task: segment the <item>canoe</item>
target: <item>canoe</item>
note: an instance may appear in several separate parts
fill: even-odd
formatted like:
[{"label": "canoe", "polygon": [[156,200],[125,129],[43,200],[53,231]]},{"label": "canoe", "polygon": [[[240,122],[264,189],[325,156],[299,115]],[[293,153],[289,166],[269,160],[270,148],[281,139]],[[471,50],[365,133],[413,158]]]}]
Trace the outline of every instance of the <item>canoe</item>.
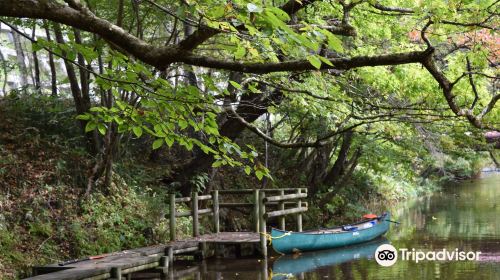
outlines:
[{"label": "canoe", "polygon": [[375,251],[380,245],[389,244],[389,241],[383,237],[367,242],[346,247],[317,251],[303,253],[298,256],[294,255],[284,255],[280,257],[273,263],[272,270],[272,280],[281,280],[288,279],[299,276],[302,273],[313,271],[322,268],[340,264],[360,259],[370,259],[374,258]]},{"label": "canoe", "polygon": [[390,213],[387,212],[376,218],[364,220],[354,224],[346,225],[330,228],[299,232],[285,231],[273,228],[271,232],[272,246],[275,251],[282,254],[286,254],[309,251],[329,249],[367,242],[385,234],[390,229]]}]

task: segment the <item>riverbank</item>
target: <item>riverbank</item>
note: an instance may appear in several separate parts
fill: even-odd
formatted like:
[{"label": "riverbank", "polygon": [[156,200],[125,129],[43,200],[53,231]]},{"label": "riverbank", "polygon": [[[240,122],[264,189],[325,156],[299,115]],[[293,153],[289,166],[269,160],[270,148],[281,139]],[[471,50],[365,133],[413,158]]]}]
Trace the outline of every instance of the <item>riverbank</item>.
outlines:
[{"label": "riverbank", "polygon": [[[34,98],[31,105],[24,100],[22,104],[14,100],[0,101],[0,115],[5,116],[0,127],[0,279],[14,279],[28,275],[30,266],[161,243],[168,239],[169,231],[165,215],[168,208],[167,191],[159,186],[158,180],[169,173],[171,165],[161,161],[152,161],[142,142],[132,139],[126,156],[116,163],[111,187],[105,192],[99,189],[94,190],[90,196],[83,199],[89,170],[92,165],[92,159],[82,147],[83,140],[77,127],[68,100]],[[410,198],[438,191],[443,172],[449,180],[454,172],[473,175],[473,169],[479,164],[474,157],[469,161],[464,159],[426,174],[426,178],[411,175],[396,165],[393,169],[374,171],[362,162],[340,188],[333,186],[325,186],[310,198],[308,216],[304,228],[333,225],[358,219],[363,213],[380,211],[388,205]],[[274,162],[273,179],[267,182],[269,187],[308,186],[309,182],[305,173],[296,168],[291,168],[283,163],[291,159],[275,153],[270,155],[270,160]],[[253,188],[262,186],[262,182],[253,177],[246,176],[241,170],[222,168],[213,175],[211,186],[216,185],[222,188]],[[231,230],[248,228],[245,213],[230,214],[225,224]],[[188,219],[178,219],[178,236],[190,235],[191,226]],[[170,151],[165,157],[176,159],[176,151]],[[330,193],[336,193],[327,202],[323,199]],[[410,174],[417,174],[421,168]]]}]

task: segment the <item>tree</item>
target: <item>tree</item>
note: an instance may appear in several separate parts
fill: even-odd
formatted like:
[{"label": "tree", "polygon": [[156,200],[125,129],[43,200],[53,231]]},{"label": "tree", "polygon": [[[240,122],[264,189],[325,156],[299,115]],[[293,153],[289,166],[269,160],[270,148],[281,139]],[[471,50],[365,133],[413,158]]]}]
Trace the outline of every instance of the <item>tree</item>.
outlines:
[{"label": "tree", "polygon": [[[493,69],[498,64],[495,49],[488,40],[467,40],[473,35],[497,31],[495,1],[472,3],[467,1],[407,3],[407,7],[396,7],[397,1],[386,4],[376,1],[281,1],[275,6],[264,6],[245,1],[220,2],[212,1],[157,1],[105,3],[94,1],[67,0],[64,4],[57,1],[0,1],[2,16],[20,18],[43,19],[71,26],[97,39],[87,45],[75,35],[67,45],[38,42],[46,48],[65,55],[67,64],[75,64],[67,59],[69,53],[78,56],[76,65],[93,76],[97,87],[116,98],[133,95],[137,97],[134,102],[118,102],[79,113],[88,130],[96,130],[103,134],[115,125],[118,133],[131,132],[139,138],[145,132],[155,138],[153,148],[176,143],[190,150],[196,145],[191,161],[180,167],[175,180],[183,181],[200,171],[226,164],[240,166],[246,161],[259,178],[268,171],[254,159],[254,152],[240,147],[233,142],[247,128],[269,143],[285,148],[320,147],[330,144],[332,138],[378,122],[428,122],[452,118],[465,119],[474,127],[496,130],[500,114],[495,106],[500,96],[495,90],[498,79]],[[292,141],[292,137],[273,138],[260,130],[254,123],[262,115],[276,108],[284,108],[294,102],[302,102],[303,106],[317,110],[316,114],[330,114],[334,125],[327,123],[325,131],[314,138]],[[90,66],[103,56],[109,63],[105,70],[96,73]],[[347,161],[347,153],[339,163],[356,165],[356,156]],[[345,93],[353,81],[362,89]],[[338,166],[326,177],[338,178]],[[371,91],[377,92],[376,99],[370,99]],[[295,127],[297,119],[291,118],[290,124]],[[340,108],[340,112],[332,112],[332,106]],[[180,33],[181,26],[189,31]],[[104,40],[108,47],[101,47]],[[409,75],[417,80],[408,80]]]}]

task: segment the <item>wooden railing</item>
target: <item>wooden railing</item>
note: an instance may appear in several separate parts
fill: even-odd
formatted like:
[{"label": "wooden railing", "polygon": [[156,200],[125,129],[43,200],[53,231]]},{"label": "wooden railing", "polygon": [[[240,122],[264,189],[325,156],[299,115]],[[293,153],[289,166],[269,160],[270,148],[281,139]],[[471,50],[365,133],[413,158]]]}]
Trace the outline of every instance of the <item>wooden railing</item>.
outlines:
[{"label": "wooden railing", "polygon": [[[192,232],[194,237],[199,236],[199,217],[205,215],[213,215],[213,223],[214,233],[220,233],[220,208],[251,208],[252,212],[254,227],[254,231],[260,233],[261,242],[261,250],[264,256],[267,256],[266,228],[268,219],[277,217],[279,228],[285,230],[286,223],[285,216],[294,214],[296,218],[297,231],[302,231],[302,213],[308,210],[307,202],[301,200],[307,198],[307,188],[286,188],[284,189],[251,189],[229,190],[214,190],[208,195],[200,195],[196,192],[192,193],[191,197],[184,197],[176,198],[174,193],[170,195],[170,237],[171,241],[176,241],[176,218],[192,216]],[[239,195],[244,197],[244,201],[221,202],[222,196],[230,196]],[[189,203],[190,207],[190,211],[177,212],[176,203]],[[199,201],[211,201],[211,206],[203,209],[199,209]],[[266,208],[274,208],[273,211],[267,211]],[[251,202],[248,202],[248,196],[251,196]]]}]

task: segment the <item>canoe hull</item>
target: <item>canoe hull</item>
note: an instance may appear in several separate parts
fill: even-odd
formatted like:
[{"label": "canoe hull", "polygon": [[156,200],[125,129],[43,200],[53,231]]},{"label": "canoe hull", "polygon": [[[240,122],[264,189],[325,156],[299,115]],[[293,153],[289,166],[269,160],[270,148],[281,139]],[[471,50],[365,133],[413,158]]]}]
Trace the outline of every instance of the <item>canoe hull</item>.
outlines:
[{"label": "canoe hull", "polygon": [[286,254],[306,251],[321,250],[340,247],[367,242],[385,234],[390,229],[390,214],[386,213],[380,218],[376,224],[369,228],[361,229],[353,231],[347,231],[328,233],[318,233],[317,231],[305,232],[290,232],[278,230],[273,228],[271,233],[273,249],[279,253]]}]

